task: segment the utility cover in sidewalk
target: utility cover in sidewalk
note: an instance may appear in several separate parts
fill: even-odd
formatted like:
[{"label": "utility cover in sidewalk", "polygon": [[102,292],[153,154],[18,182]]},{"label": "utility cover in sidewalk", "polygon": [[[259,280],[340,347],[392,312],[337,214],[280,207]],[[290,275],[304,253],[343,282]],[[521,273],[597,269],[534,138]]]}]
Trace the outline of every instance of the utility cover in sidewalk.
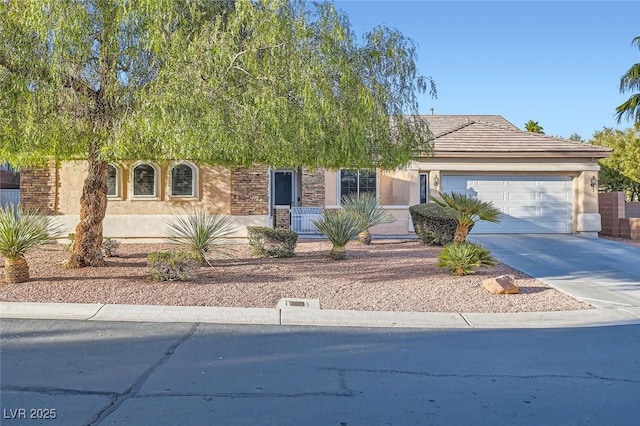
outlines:
[{"label": "utility cover in sidewalk", "polygon": [[319,299],[307,299],[287,298],[283,298],[279,300],[276,309],[286,309],[293,308],[291,309],[299,308],[303,308],[320,309],[320,304]]}]

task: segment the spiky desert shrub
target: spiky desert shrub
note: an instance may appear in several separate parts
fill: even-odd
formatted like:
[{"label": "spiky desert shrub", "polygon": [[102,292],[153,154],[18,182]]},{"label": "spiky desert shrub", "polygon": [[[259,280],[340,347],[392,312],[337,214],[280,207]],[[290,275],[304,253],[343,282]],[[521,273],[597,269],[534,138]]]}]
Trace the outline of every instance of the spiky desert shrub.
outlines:
[{"label": "spiky desert shrub", "polygon": [[51,218],[34,209],[26,209],[10,205],[0,208],[0,254],[5,257],[5,283],[16,283],[28,281],[29,277],[29,266],[24,255],[32,249],[46,243],[52,242],[62,234],[60,226],[54,224]]},{"label": "spiky desert shrub", "polygon": [[447,268],[454,274],[459,276],[471,274],[475,273],[477,268],[485,266],[492,266],[496,264],[495,260],[491,255],[489,250],[477,244],[465,242],[466,243],[453,243],[446,246],[440,253],[438,257],[437,267]]},{"label": "spiky desert shrub", "polygon": [[341,260],[346,259],[346,244],[353,239],[364,229],[366,225],[360,215],[344,209],[339,210],[324,210],[322,218],[313,220],[313,223],[318,231],[329,239],[333,245],[330,256],[333,260]]},{"label": "spiky desert shrub", "polygon": [[297,244],[298,234],[290,230],[281,228],[274,228],[255,226],[248,226],[248,239],[251,253],[255,256],[264,257],[291,257],[296,256],[294,252]]},{"label": "spiky desert shrub", "polygon": [[206,261],[207,255],[220,240],[230,235],[234,230],[230,217],[222,214],[210,214],[203,208],[198,207],[191,209],[185,209],[182,211],[174,211],[173,216],[168,224],[167,237],[171,242],[175,243],[196,254],[202,262]]},{"label": "spiky desert shrub", "polygon": [[391,223],[395,221],[392,215],[381,208],[374,193],[367,192],[359,194],[353,193],[343,197],[341,201],[341,205],[343,209],[361,215],[365,229],[360,232],[358,236],[359,242],[368,245],[372,242],[372,238],[369,228],[380,224]]}]

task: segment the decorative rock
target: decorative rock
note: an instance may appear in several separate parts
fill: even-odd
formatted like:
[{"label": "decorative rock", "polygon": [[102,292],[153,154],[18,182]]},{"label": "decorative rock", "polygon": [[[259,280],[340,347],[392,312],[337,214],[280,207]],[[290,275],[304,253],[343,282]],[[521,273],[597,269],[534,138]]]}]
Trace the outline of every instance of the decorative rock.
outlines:
[{"label": "decorative rock", "polygon": [[493,294],[515,294],[519,293],[519,287],[513,282],[515,281],[513,277],[509,275],[504,275],[493,278],[484,279],[482,283],[484,288],[488,291]]}]

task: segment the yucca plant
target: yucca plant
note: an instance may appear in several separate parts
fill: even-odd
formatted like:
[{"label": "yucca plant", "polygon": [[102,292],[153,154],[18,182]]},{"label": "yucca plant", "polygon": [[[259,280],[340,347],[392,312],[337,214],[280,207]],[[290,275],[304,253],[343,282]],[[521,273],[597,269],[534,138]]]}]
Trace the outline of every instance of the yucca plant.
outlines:
[{"label": "yucca plant", "polygon": [[318,231],[328,238],[333,245],[330,255],[333,260],[341,260],[346,259],[346,248],[347,243],[356,237],[364,228],[365,224],[361,216],[350,211],[341,209],[342,210],[324,210],[322,218],[312,221]]},{"label": "yucca plant", "polygon": [[60,226],[52,223],[51,217],[45,215],[34,209],[25,209],[8,205],[0,209],[0,255],[5,256],[4,278],[6,283],[18,283],[28,281],[30,277],[28,264],[25,255],[29,250],[46,243],[52,242],[62,234]]},{"label": "yucca plant", "polygon": [[190,210],[185,208],[182,212],[175,211],[171,220],[168,224],[167,237],[170,241],[182,246],[194,253],[203,262],[207,261],[207,255],[215,244],[221,239],[228,236],[234,231],[234,227],[229,216],[222,214],[210,214],[203,208],[197,207]]},{"label": "yucca plant", "polygon": [[501,211],[490,202],[480,200],[474,197],[464,194],[454,192],[448,193],[443,193],[438,191],[439,198],[432,196],[429,198],[437,204],[443,207],[448,207],[453,209],[455,218],[458,224],[453,241],[456,243],[461,243],[465,242],[468,235],[475,223],[481,220],[495,223],[500,221],[500,217]]},{"label": "yucca plant", "polygon": [[374,193],[367,192],[359,194],[353,193],[343,197],[341,203],[342,209],[361,215],[365,228],[358,235],[359,242],[368,245],[372,242],[372,237],[369,229],[374,226],[381,224],[390,223],[396,221],[391,215],[380,207]]},{"label": "yucca plant", "polygon": [[476,268],[484,266],[494,266],[496,262],[491,255],[490,251],[483,247],[477,244],[464,242],[466,243],[454,243],[450,244],[443,249],[438,256],[439,260],[436,266],[449,269],[454,274],[460,276],[475,273]]}]

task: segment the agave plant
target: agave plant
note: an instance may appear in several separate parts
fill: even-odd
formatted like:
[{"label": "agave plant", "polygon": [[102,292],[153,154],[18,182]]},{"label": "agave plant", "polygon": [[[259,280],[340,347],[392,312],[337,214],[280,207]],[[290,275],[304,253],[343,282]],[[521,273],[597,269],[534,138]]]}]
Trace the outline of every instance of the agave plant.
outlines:
[{"label": "agave plant", "polygon": [[364,228],[365,224],[361,216],[350,211],[341,209],[332,211],[328,210],[324,210],[322,218],[313,221],[313,223],[318,230],[330,240],[333,246],[329,256],[335,260],[341,260],[346,259],[346,246],[348,242],[356,237]]},{"label": "agave plant", "polygon": [[211,250],[213,245],[223,238],[231,234],[234,230],[230,217],[222,214],[210,214],[203,208],[197,207],[190,210],[186,209],[181,212],[174,212],[172,219],[168,224],[167,237],[170,241],[185,247],[196,255],[203,263],[207,260],[206,256]]},{"label": "agave plant", "polygon": [[381,224],[394,222],[395,220],[391,215],[380,207],[374,193],[366,192],[367,193],[357,194],[353,193],[343,197],[341,203],[344,210],[350,211],[361,216],[363,220],[365,228],[358,235],[359,242],[368,245],[372,242],[372,237],[369,228]]},{"label": "agave plant", "polygon": [[440,206],[452,208],[458,225],[454,237],[454,243],[464,243],[471,229],[475,223],[481,220],[495,223],[500,221],[500,217],[501,211],[490,202],[480,200],[468,195],[454,192],[448,193],[443,193],[438,191],[439,198],[432,196],[429,198]]},{"label": "agave plant", "polygon": [[18,283],[28,281],[30,277],[28,264],[25,255],[29,250],[46,243],[51,242],[63,234],[59,225],[54,225],[50,217],[32,209],[25,209],[9,205],[0,209],[0,255],[5,257],[4,279],[6,283]]},{"label": "agave plant", "polygon": [[490,251],[483,247],[477,244],[464,242],[466,243],[453,243],[448,245],[440,252],[437,267],[446,268],[456,275],[460,276],[474,273],[476,268],[483,266],[492,266],[496,264],[495,260],[491,255]]}]

